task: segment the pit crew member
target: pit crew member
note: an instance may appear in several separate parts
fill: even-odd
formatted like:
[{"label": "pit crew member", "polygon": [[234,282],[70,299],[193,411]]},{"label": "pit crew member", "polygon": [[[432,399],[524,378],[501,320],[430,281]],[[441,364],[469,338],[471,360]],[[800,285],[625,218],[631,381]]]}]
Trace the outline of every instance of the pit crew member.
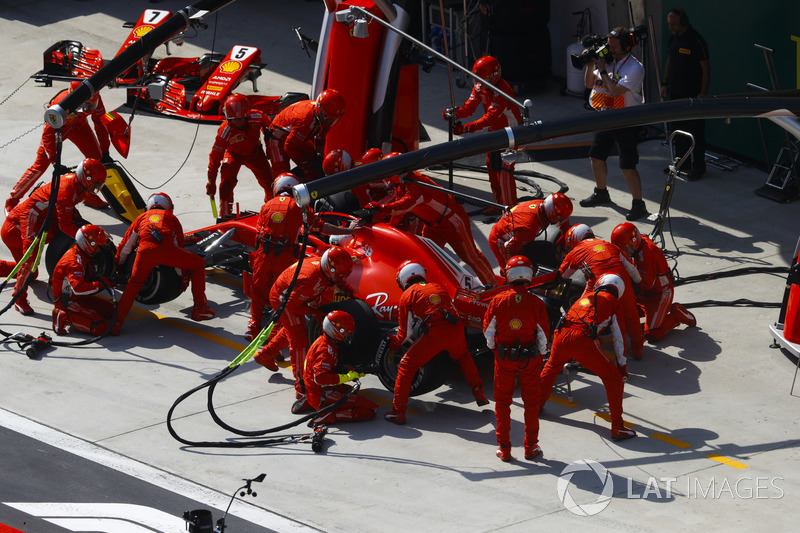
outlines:
[{"label": "pit crew member", "polygon": [[275,175],[290,171],[290,160],[298,166],[303,180],[307,182],[321,176],[321,162],[324,151],[327,134],[345,112],[345,101],[341,94],[334,89],[326,89],[320,93],[316,100],[306,100],[294,103],[280,111],[272,121],[272,135],[267,143],[267,152]]},{"label": "pit crew member", "polygon": [[[55,203],[55,210],[50,220],[47,230],[47,243],[59,230],[71,238],[75,236],[79,228],[86,223],[76,208],[77,204],[84,202],[87,197],[98,192],[105,182],[106,172],[104,165],[95,159],[87,158],[78,165],[73,173],[68,173],[60,176]],[[0,232],[3,241],[10,250],[16,263],[4,261],[0,270],[9,272],[19,262],[36,237],[42,229],[49,206],[53,182],[49,182],[38,188],[25,200],[12,209],[5,221]],[[32,254],[17,273],[15,291],[19,296],[15,303],[15,309],[23,315],[30,315],[34,312],[27,299],[27,291],[23,288],[27,277],[31,272],[37,254]],[[33,272],[34,280],[37,273]]]},{"label": "pit crew member", "polygon": [[[365,375],[353,369],[339,374],[339,362],[338,358],[340,347],[349,343],[355,331],[355,323],[351,315],[341,309],[327,313],[322,323],[322,333],[312,344],[305,359],[305,368],[303,376],[308,404],[315,410],[331,405],[349,394],[352,388],[347,382],[357,380]],[[337,409],[313,418],[313,424],[332,424],[337,422],[370,420],[376,417],[378,404],[353,392]]]},{"label": "pit crew member", "polygon": [[244,166],[251,170],[265,193],[265,202],[272,197],[272,183],[273,177],[271,167],[261,142],[262,133],[267,139],[271,132],[269,128],[271,121],[268,115],[258,110],[252,109],[246,96],[241,94],[231,94],[224,103],[224,112],[226,119],[219,127],[209,157],[206,192],[212,198],[216,193],[216,179],[219,172],[220,217],[224,218],[233,214],[234,197],[233,190],[237,183],[239,170]]},{"label": "pit crew member", "polygon": [[205,293],[205,260],[184,248],[184,232],[178,219],[173,213],[173,204],[170,197],[164,192],[153,193],[148,199],[145,212],[138,216],[128,228],[118,248],[116,262],[119,267],[123,266],[130,255],[135,252],[130,277],[118,304],[116,321],[111,331],[111,335],[118,335],[135,298],[152,270],[159,265],[171,266],[182,270],[190,277],[194,305],[190,317],[195,321],[201,321],[213,318],[216,314],[208,305]]},{"label": "pit crew member", "polygon": [[[486,129],[490,132],[522,124],[522,116],[517,106],[503,96],[482,83],[475,82],[471,93],[463,106],[453,109],[444,109],[443,116],[447,121],[452,113],[452,118],[459,119],[469,117],[474,114],[479,104],[483,106],[484,114],[476,120],[465,124],[456,123],[453,128],[453,134],[458,135]],[[517,193],[514,175],[515,160],[503,160],[500,150],[487,153],[486,165],[492,192],[497,203],[508,206],[517,205]],[[512,88],[501,76],[500,64],[493,56],[483,56],[475,62],[472,69],[473,74],[490,83],[511,97],[515,96]],[[489,207],[483,212],[487,214],[500,214],[497,207]]]},{"label": "pit crew member", "polygon": [[691,327],[696,327],[696,317],[681,304],[673,302],[674,292],[674,283],[671,272],[663,252],[648,236],[641,234],[634,224],[627,222],[616,226],[612,232],[611,239],[633,263],[641,275],[641,280],[637,297],[639,307],[643,310],[645,318],[644,338],[652,342],[661,340],[665,334],[680,324],[685,324]]},{"label": "pit crew member", "polygon": [[483,319],[483,330],[487,345],[495,354],[494,375],[494,393],[496,424],[496,436],[499,447],[495,454],[504,462],[511,461],[510,420],[510,409],[517,376],[519,380],[524,412],[525,435],[524,442],[524,455],[526,459],[533,459],[541,453],[538,441],[539,422],[538,418],[539,406],[538,400],[540,375],[549,335],[549,320],[547,310],[542,300],[528,291],[533,274],[533,266],[529,259],[523,256],[513,256],[504,267],[509,285],[508,289],[494,296]]},{"label": "pit crew member", "polygon": [[396,424],[405,424],[408,398],[414,376],[419,369],[442,351],[447,351],[450,357],[458,363],[471,389],[478,407],[489,404],[483,391],[483,384],[471,355],[468,350],[463,327],[456,317],[451,299],[445,290],[437,284],[427,282],[425,269],[419,264],[409,260],[401,264],[397,271],[396,280],[403,292],[399,304],[399,326],[396,334],[389,337],[390,350],[399,350],[403,344],[409,344],[398,366],[393,399],[392,410],[384,415],[385,419]]},{"label": "pit crew member", "polygon": [[52,329],[58,336],[67,333],[70,326],[74,329],[95,336],[104,334],[111,326],[110,322],[114,316],[114,305],[112,301],[97,296],[101,291],[116,284],[107,277],[114,272],[114,258],[116,250],[112,241],[103,228],[90,224],[80,227],[75,236],[75,243],[58,262],[53,271],[50,282],[52,287],[54,303],[52,315]]},{"label": "pit crew member", "polygon": [[[611,437],[616,440],[626,439],[637,436],[635,431],[624,427],[622,405],[624,384],[627,374],[622,335],[617,321],[615,308],[626,287],[622,279],[614,274],[602,274],[596,281],[594,290],[585,293],[571,306],[559,328],[555,330],[549,358],[542,371],[538,406],[543,407],[547,400],[557,375],[561,373],[565,364],[574,360],[600,378],[605,387],[611,420]],[[598,336],[606,327],[610,330],[616,361],[612,362],[602,350]]]},{"label": "pit crew member", "polygon": [[519,203],[495,223],[490,232],[488,240],[491,249],[499,265],[505,265],[512,256],[522,255],[525,245],[531,242],[551,224],[559,224],[563,236],[566,232],[573,207],[571,201],[567,196],[561,193],[555,193],[548,196],[543,200],[534,200]]}]

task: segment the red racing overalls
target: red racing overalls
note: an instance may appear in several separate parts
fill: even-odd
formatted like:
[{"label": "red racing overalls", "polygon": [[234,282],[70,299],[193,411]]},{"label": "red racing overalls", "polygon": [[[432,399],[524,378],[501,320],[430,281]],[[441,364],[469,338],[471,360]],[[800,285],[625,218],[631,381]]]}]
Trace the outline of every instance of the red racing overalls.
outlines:
[{"label": "red racing overalls", "polygon": [[488,346],[495,353],[494,376],[494,392],[497,444],[504,448],[510,448],[510,408],[515,387],[515,378],[519,376],[520,394],[524,408],[525,437],[524,448],[532,448],[538,445],[539,418],[539,385],[543,359],[541,355],[546,353],[549,334],[549,320],[546,307],[540,298],[530,293],[526,285],[513,285],[492,299],[483,320],[483,330]]},{"label": "red racing overalls", "polygon": [[399,304],[399,325],[397,334],[390,339],[390,348],[397,350],[407,338],[412,342],[399,363],[394,389],[393,409],[400,413],[405,413],[411,386],[414,376],[419,369],[441,352],[447,351],[450,357],[458,363],[467,382],[473,391],[481,388],[483,384],[471,355],[467,347],[463,325],[451,322],[447,315],[455,316],[450,297],[445,290],[435,283],[420,282],[412,285],[403,292]]},{"label": "red racing overalls", "polygon": [[[349,393],[352,387],[346,384],[341,384],[338,369],[338,346],[329,340],[326,335],[322,334],[312,344],[305,358],[305,368],[303,374],[307,401],[315,411],[336,402]],[[344,403],[314,423],[321,424],[328,424],[344,421],[354,421],[369,420],[375,418],[378,406],[375,402],[352,393]]]}]

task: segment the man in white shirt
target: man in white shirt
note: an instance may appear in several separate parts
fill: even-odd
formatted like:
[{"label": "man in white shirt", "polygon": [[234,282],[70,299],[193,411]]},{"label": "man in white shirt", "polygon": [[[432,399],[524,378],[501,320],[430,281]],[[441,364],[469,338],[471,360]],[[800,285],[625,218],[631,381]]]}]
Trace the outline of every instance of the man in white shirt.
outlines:
[{"label": "man in white shirt", "polygon": [[[592,107],[599,111],[629,107],[644,104],[643,90],[644,67],[630,52],[634,44],[633,36],[627,28],[617,27],[608,35],[608,50],[613,59],[606,62],[607,56],[587,61],[584,79],[586,87],[592,89],[590,100]],[[590,162],[596,185],[593,194],[579,203],[583,207],[592,207],[612,202],[606,185],[608,170],[606,161],[613,145],[617,146],[620,168],[633,198],[631,211],[625,216],[628,221],[633,221],[646,216],[647,212],[642,196],[641,179],[636,167],[639,160],[638,148],[639,126],[596,132],[590,152]]]}]

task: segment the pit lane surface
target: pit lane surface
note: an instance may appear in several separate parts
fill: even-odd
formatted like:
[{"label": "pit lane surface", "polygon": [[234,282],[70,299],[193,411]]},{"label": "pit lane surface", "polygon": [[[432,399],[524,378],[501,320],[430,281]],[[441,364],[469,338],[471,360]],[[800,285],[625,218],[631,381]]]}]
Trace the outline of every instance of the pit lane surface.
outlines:
[{"label": "pit lane surface", "polygon": [[[224,515],[233,494],[227,496],[107,450],[2,410],[0,414],[0,437],[4,443],[0,451],[1,464],[16,466],[6,470],[0,492],[3,521],[23,530],[40,532],[87,531],[128,532],[145,531],[176,532],[188,530],[183,513],[204,510],[212,514],[214,523],[225,515],[224,523],[233,531],[305,531],[309,528],[242,502],[244,497],[238,498],[232,514]],[[250,483],[257,495],[258,483]]]},{"label": "pit lane surface", "polygon": [[[684,530],[688,524],[708,530],[789,529],[799,488],[797,397],[789,395],[795,360],[772,348],[767,327],[778,318],[778,309],[721,306],[694,309],[699,328],[674,332],[661,343],[646,346],[643,361],[630,361],[624,416],[642,436],[618,443],[609,440],[603,387],[594,376],[578,374],[570,403],[562,379],[544,411],[540,434],[544,457],[534,463],[519,459],[507,465],[495,459],[492,410],[476,408],[464,380],[456,374],[447,386],[410,401],[409,424],[398,428],[379,419],[332,429],[323,454],[314,454],[307,442],[241,450],[184,447],[165,430],[166,413],[177,397],[217,374],[243,348],[248,304],[237,281],[211,275],[207,294],[219,317],[201,324],[188,320],[192,300],[187,294],[159,307],[135,309],[121,335],[87,347],[60,347],[30,361],[12,343],[3,348],[1,409],[213,491],[218,499],[211,503],[105,470],[3,430],[2,497],[0,523],[25,531],[40,531],[50,523],[8,504],[28,502],[39,504],[95,502],[69,485],[49,482],[50,470],[28,467],[43,447],[56,470],[81,469],[80,479],[95,479],[98,490],[119,482],[119,497],[102,502],[152,506],[173,517],[196,507],[218,506],[247,478],[268,474],[248,505],[324,531],[528,531],[534,528],[589,527],[593,530]],[[787,266],[792,258],[800,220],[796,204],[777,204],[752,194],[767,178],[765,173],[742,166],[732,173],[712,169],[704,181],[678,184],[665,233],[669,250],[681,249],[678,270],[683,277],[748,266]],[[41,66],[41,52],[58,39],[77,39],[111,57],[126,34],[120,23],[137,18],[151,3],[123,3],[30,1],[0,4],[0,31],[15,43],[13,56],[3,56],[0,80],[0,153],[3,157],[0,187],[5,192],[34,160],[43,105],[59,89],[20,84]],[[206,32],[172,53],[193,56],[210,50],[216,36],[215,52],[239,43],[259,45],[268,68],[258,82],[262,95],[309,90],[312,63],[293,41],[292,26],[316,36],[322,9],[320,2],[297,2],[290,11],[277,4],[238,0],[220,12],[217,33]],[[213,223],[204,189],[206,160],[216,128],[138,114],[133,127],[131,155],[121,162],[140,183],[143,197],[153,189],[170,193],[186,230]],[[219,415],[228,423],[251,431],[291,422],[291,373],[286,367],[273,375],[251,363],[220,384],[214,399]],[[687,285],[676,289],[676,302],[734,299],[780,302],[785,276],[756,275]],[[607,237],[631,204],[613,157],[610,163],[611,206],[576,210],[573,218]],[[450,105],[446,71],[439,67],[422,78],[421,116],[435,143],[447,139],[440,111]],[[176,410],[175,429],[192,440],[224,440],[232,437],[212,423],[203,393]],[[648,210],[655,212],[663,189],[667,150],[657,139],[640,144],[641,171]],[[574,203],[590,194],[593,184],[586,159],[518,164],[567,182]],[[7,312],[0,319],[3,331],[50,332],[49,307],[44,282],[32,286],[33,318]],[[535,118],[551,119],[584,112],[578,99],[560,97],[555,83],[544,92],[532,94]],[[243,209],[257,209],[258,187],[245,170],[235,193]],[[82,215],[120,237],[125,227],[107,213],[82,208]],[[462,191],[489,196],[485,177],[472,173],[455,181]],[[362,387],[387,412],[391,394],[371,375]],[[475,215],[472,226],[479,246],[490,257],[486,237],[491,226]],[[512,410],[512,440],[522,443],[522,410],[518,397]],[[103,92],[107,109],[118,109],[128,119],[122,91]],[[491,370],[487,361],[478,361],[491,400]],[[69,142],[64,149],[65,161],[78,162],[77,152]],[[289,529],[249,519],[234,509],[233,516],[279,530]],[[580,466],[595,460],[609,475]],[[466,99],[467,89],[456,91],[456,100]],[[554,190],[548,181],[540,182],[546,193]]]}]

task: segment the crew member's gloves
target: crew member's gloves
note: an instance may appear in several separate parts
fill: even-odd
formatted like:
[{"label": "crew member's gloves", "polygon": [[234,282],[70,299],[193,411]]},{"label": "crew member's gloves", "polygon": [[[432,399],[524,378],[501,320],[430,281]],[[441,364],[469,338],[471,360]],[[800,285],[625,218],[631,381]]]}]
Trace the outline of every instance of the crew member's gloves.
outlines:
[{"label": "crew member's gloves", "polygon": [[208,196],[214,196],[216,193],[216,179],[209,176],[206,187],[206,192]]},{"label": "crew member's gloves", "polygon": [[453,129],[453,133],[457,135],[468,133],[471,133],[478,130],[474,122],[471,122],[463,125],[459,124],[455,124]]},{"label": "crew member's gloves", "polygon": [[455,108],[445,108],[442,113],[442,117],[444,120],[448,120],[451,118],[455,118],[456,114],[455,112]]},{"label": "crew member's gloves", "polygon": [[373,201],[366,204],[365,209],[377,211],[381,211],[381,205],[377,202]]},{"label": "crew member's gloves", "polygon": [[10,197],[6,200],[5,205],[5,211],[7,215],[13,210],[13,208],[17,206],[20,200],[12,197]]},{"label": "crew member's gloves", "polygon": [[345,374],[339,374],[339,384],[343,384],[350,381],[354,381],[361,378],[366,375],[364,373],[360,373],[354,370],[352,370]]}]

